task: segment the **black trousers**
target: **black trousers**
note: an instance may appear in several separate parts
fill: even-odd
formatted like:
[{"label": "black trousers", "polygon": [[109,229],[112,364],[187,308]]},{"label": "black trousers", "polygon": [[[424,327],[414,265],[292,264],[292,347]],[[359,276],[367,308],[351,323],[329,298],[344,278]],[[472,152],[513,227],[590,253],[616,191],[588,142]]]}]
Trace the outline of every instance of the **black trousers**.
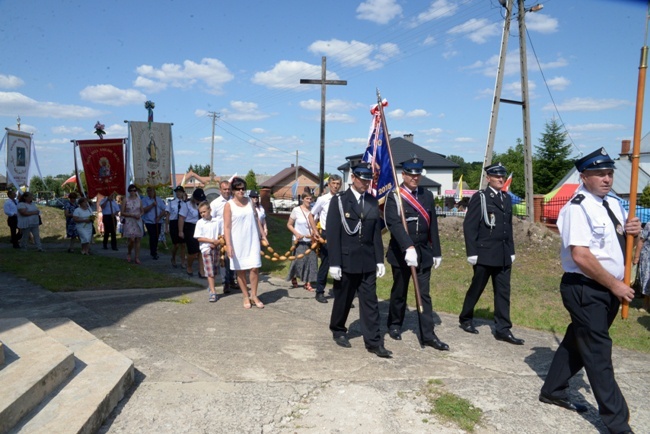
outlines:
[{"label": "black trousers", "polygon": [[564,338],[555,354],[541,392],[551,397],[566,398],[568,393],[569,379],[584,367],[595,398],[598,404],[600,417],[611,433],[619,433],[629,429],[629,408],[615,379],[611,356],[612,350],[612,342],[608,331],[618,312],[620,301],[606,288],[577,273],[564,273],[560,287],[563,303],[571,317],[571,323],[568,327]]},{"label": "black trousers", "polygon": [[[389,309],[387,324],[389,329],[394,328],[401,329],[404,321],[407,304],[407,295],[409,283],[411,276],[411,271],[410,267],[391,266],[393,277],[393,284],[391,290]],[[432,301],[430,295],[430,288],[431,266],[423,269],[417,267],[417,277],[421,298],[423,311],[419,320],[422,327],[422,341],[429,341],[433,339],[433,333],[435,325],[433,319]]]},{"label": "black trousers", "polygon": [[[317,277],[317,282],[316,293],[324,293],[327,282],[327,278],[329,271],[329,256],[328,252],[327,243],[323,243],[325,244],[321,244],[319,252],[320,261]],[[340,285],[340,280],[334,280],[333,283],[334,288]],[[321,237],[326,240],[326,231],[322,230]]]},{"label": "black trousers", "polygon": [[161,223],[145,223],[149,239],[149,248],[151,257],[157,256],[158,240],[160,234],[161,228]]},{"label": "black trousers", "polygon": [[501,267],[494,267],[477,264],[473,266],[474,272],[473,278],[465,297],[462,310],[459,316],[460,324],[472,321],[474,316],[474,309],[487,284],[491,277],[494,293],[494,311],[495,331],[499,334],[504,334],[508,333],[512,326],[510,318],[510,294],[511,266]]},{"label": "black trousers", "polygon": [[107,249],[108,240],[110,236],[111,248],[116,251],[117,247],[116,234],[116,221],[113,215],[103,215],[102,218],[104,228],[103,247]]},{"label": "black trousers", "polygon": [[347,334],[346,324],[350,309],[356,293],[358,292],[359,311],[361,328],[364,341],[366,347],[378,347],[381,343],[378,300],[376,293],[376,271],[366,273],[342,273],[341,283],[340,287],[334,287],[334,294],[335,295],[330,322],[330,328],[335,338]]},{"label": "black trousers", "polygon": [[10,231],[10,241],[14,248],[20,248],[19,242],[20,238],[20,231],[17,227],[17,216],[15,215],[7,218],[7,223],[9,227]]}]

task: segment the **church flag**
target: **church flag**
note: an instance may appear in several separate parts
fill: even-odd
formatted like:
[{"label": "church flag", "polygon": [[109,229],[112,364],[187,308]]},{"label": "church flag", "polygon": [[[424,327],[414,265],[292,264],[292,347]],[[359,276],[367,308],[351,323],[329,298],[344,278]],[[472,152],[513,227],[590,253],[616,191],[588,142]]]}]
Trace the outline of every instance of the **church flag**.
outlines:
[{"label": "church flag", "polygon": [[32,140],[32,134],[15,130],[7,129],[6,140],[7,153],[6,158],[7,180],[18,188],[29,185],[29,170],[31,161],[33,141]]},{"label": "church flag", "polygon": [[[381,111],[376,103],[370,110],[372,116],[367,147],[362,158],[362,162],[367,162],[371,164],[373,172],[373,180],[370,187],[369,192],[378,199],[380,205],[384,203],[387,194],[394,189],[397,184],[394,175],[393,164],[389,148],[389,141],[384,130],[382,119],[382,109]],[[381,104],[386,107],[388,104],[385,99]]]},{"label": "church flag", "polygon": [[171,146],[172,140],[171,127],[171,123],[145,122],[129,121],[130,128],[131,146],[133,159],[134,183],[139,186],[150,186],[154,187],[171,185]]},{"label": "church flag", "polygon": [[107,197],[113,193],[121,194],[126,190],[125,181],[124,139],[119,139],[80,140],[75,142],[78,146],[84,170],[88,196],[93,198],[100,194]]},{"label": "church flag", "polygon": [[504,192],[508,192],[512,181],[512,172],[504,183],[504,187],[503,185],[502,190]]}]

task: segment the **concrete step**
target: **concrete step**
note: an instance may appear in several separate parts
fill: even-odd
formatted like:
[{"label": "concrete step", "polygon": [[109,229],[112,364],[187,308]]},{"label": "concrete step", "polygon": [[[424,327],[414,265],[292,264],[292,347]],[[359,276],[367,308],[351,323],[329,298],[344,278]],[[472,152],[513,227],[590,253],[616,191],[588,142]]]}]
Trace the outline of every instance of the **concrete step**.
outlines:
[{"label": "concrete step", "polygon": [[0,340],[0,368],[1,370],[3,366],[5,361],[4,345]]},{"label": "concrete step", "polygon": [[73,322],[65,318],[35,320],[36,324],[44,330],[49,337],[55,339],[72,351],[75,357],[74,371],[67,382],[21,421],[12,432],[19,433],[61,433],[65,432],[84,433],[95,433],[100,426],[134,382],[134,363]]},{"label": "concrete step", "polygon": [[75,364],[73,353],[65,346],[46,334],[39,328],[25,318],[0,319],[0,339],[5,345],[5,363],[0,371],[0,433],[5,433],[15,425],[24,416],[39,404],[43,399],[60,385],[72,372]]}]

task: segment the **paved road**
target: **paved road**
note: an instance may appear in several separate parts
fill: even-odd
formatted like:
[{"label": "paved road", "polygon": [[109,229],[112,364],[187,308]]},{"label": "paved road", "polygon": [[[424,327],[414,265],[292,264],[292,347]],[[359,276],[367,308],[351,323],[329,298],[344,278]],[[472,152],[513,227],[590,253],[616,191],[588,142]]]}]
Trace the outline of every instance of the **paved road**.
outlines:
[{"label": "paved road", "polygon": [[[100,429],[105,433],[459,433],[459,428],[428,413],[431,406],[423,392],[429,379],[441,380],[439,388],[467,399],[484,412],[484,422],[476,433],[604,433],[586,377],[582,372],[572,383],[573,396],[591,409],[583,416],[537,402],[538,392],[560,336],[516,327],[516,335],[526,340],[525,346],[513,346],[493,339],[489,323],[481,323],[479,336],[461,332],[455,315],[440,314],[436,333],[452,347],[448,353],[419,347],[415,333],[417,319],[414,312],[408,314],[404,339],[397,343],[386,336],[386,347],[394,352],[393,359],[380,359],[364,350],[356,309],[351,312],[352,349],[336,347],[327,326],[332,304],[318,304],[305,289],[294,289],[282,280],[267,277],[261,284],[261,298],[267,308],[244,310],[240,294],[225,295],[215,304],[208,303],[205,289],[188,288],[139,289],[52,294],[7,274],[0,274],[0,317],[69,317],[134,361],[137,372],[136,385]],[[615,348],[614,361],[618,381],[630,405],[632,426],[637,433],[650,432],[650,411],[647,398],[650,387],[650,355]],[[146,260],[143,265],[184,276],[169,266],[167,261]],[[381,302],[382,323],[387,315],[387,302]],[[190,298],[190,304],[174,303],[169,299]],[[98,254],[116,254],[99,250]]]}]

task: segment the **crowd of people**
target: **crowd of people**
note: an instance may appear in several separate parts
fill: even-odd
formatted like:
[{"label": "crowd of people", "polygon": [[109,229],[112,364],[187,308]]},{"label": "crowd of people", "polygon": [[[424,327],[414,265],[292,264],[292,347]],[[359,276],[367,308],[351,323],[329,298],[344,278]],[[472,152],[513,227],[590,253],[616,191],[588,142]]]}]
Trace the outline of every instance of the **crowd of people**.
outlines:
[{"label": "crowd of people", "polygon": [[[358,297],[361,331],[365,348],[380,358],[392,358],[392,352],[383,345],[376,282],[385,275],[385,258],[391,267],[392,283],[386,326],[390,339],[400,341],[405,318],[407,290],[412,279],[416,290],[420,344],[443,352],[451,348],[436,335],[430,285],[431,277],[442,261],[435,202],[432,193],[420,186],[424,162],[415,156],[401,163],[402,184],[387,195],[383,217],[377,199],[368,192],[373,176],[371,164],[361,163],[352,168],[350,188],[340,194],[341,178],[333,174],[329,181],[329,193],[320,196],[313,207],[311,194],[302,194],[300,205],[293,209],[286,225],[294,244],[287,280],[296,288],[299,280],[320,304],[328,302],[324,294],[328,273],[333,280],[333,302],[329,325],[336,346],[351,348],[346,325],[354,299]],[[574,162],[582,180],[575,197],[561,209],[557,223],[562,240],[561,263],[564,271],[559,292],[572,320],[551,364],[538,400],[580,413],[588,408],[569,399],[569,381],[581,368],[585,368],[603,422],[611,433],[630,433],[628,407],[615,379],[612,363],[612,342],[608,332],[622,301],[632,302],[634,290],[623,282],[626,235],[640,235],[634,262],[639,264],[645,310],[650,309],[650,228],[641,229],[639,218],[629,218],[620,201],[610,195],[616,164],[602,148]],[[106,249],[109,238],[115,251],[114,229],[121,223],[123,236],[128,239],[127,261],[140,265],[140,240],[147,229],[151,259],[158,260],[157,244],[161,234],[169,233],[172,242],[171,267],[184,267],[187,275],[193,275],[196,262],[198,275],[208,280],[209,303],[218,301],[215,276],[221,275],[224,294],[236,288],[241,291],[244,309],[265,308],[258,295],[261,248],[268,245],[266,217],[256,191],[247,192],[246,181],[238,177],[220,184],[221,196],[209,203],[203,190],[197,187],[188,199],[182,186],[174,188],[176,197],[166,204],[156,196],[154,188],[147,188],[147,197],[141,198],[135,185],[128,186],[128,196],[120,202],[113,195],[100,201]],[[467,259],[474,272],[458,319],[460,329],[472,335],[480,334],[474,319],[474,309],[490,278],[494,293],[494,338],[516,346],[526,343],[513,335],[510,316],[511,272],[516,259],[512,225],[512,205],[509,196],[502,191],[508,170],[499,162],[485,167],[487,187],[471,196],[463,224]],[[40,213],[28,191],[17,202],[12,191],[5,206],[13,247],[23,247],[31,234],[38,251],[43,251],[39,234]],[[74,238],[80,239],[82,254],[88,254],[94,218],[87,199],[71,193],[65,206],[66,230],[72,250]],[[391,235],[386,256],[382,240],[382,216]],[[319,243],[320,267],[313,243]]]}]

